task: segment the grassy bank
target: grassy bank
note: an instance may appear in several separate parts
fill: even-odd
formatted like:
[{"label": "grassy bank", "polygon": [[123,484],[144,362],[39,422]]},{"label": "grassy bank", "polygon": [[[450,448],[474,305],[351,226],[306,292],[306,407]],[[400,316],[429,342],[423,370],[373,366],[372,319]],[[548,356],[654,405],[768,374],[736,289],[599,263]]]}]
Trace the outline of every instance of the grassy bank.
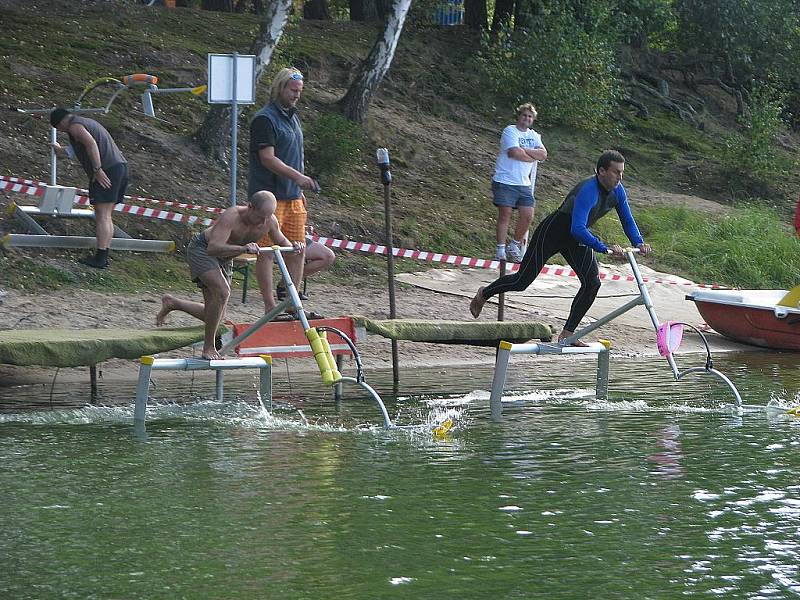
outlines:
[{"label": "grassy bank", "polygon": [[[309,198],[313,223],[322,235],[374,242],[383,242],[383,193],[373,158],[375,146],[388,146],[392,155],[395,242],[398,246],[487,258],[493,252],[495,211],[488,192],[500,130],[511,120],[510,107],[495,105],[472,61],[478,37],[460,28],[409,27],[403,34],[394,63],[363,128],[351,131],[336,121],[333,104],[343,94],[360,59],[367,53],[377,31],[373,25],[294,21],[275,56],[273,68],[293,63],[307,73],[307,86],[300,106],[309,147],[309,169],[323,182],[323,193]],[[709,103],[702,131],[653,106],[648,120],[620,107],[610,131],[590,133],[548,126],[543,106],[541,131],[551,158],[539,168],[537,220],[558,205],[575,182],[589,174],[600,150],[617,146],[628,158],[625,180],[637,187],[631,196],[641,228],[656,250],[648,264],[696,280],[755,288],[788,287],[800,282],[800,247],[787,223],[800,183],[796,173],[761,190],[762,196],[753,199],[753,188],[722,174],[722,140],[734,122],[724,102]],[[3,9],[4,38],[0,43],[0,103],[7,106],[48,106],[72,103],[89,80],[139,71],[160,75],[163,87],[198,85],[205,79],[206,52],[247,52],[258,25],[255,17],[190,10],[163,11],[129,3],[97,0],[81,3],[52,0]],[[155,104],[161,121],[145,120],[139,112],[138,95],[125,93],[103,119],[131,162],[131,194],[220,206],[228,203],[228,169],[204,156],[191,137],[209,108],[202,100],[186,95],[159,96]],[[148,289],[191,289],[181,256],[114,253],[114,268],[106,272],[91,272],[76,263],[77,253],[14,250],[0,255],[0,286],[30,290],[77,287],[114,292]],[[0,115],[0,172],[9,175],[47,179],[47,124],[4,110]],[[380,257],[343,254],[326,279],[384,284],[385,262]],[[132,217],[119,217],[119,224],[135,236],[186,242],[191,228]],[[267,80],[260,83],[257,106],[243,109],[240,124],[239,201],[246,191],[248,119],[267,96]],[[597,234],[610,241],[625,241],[616,219],[611,216],[598,223]],[[61,183],[85,187],[84,177],[74,165],[59,163]],[[652,201],[653,196],[680,195],[681,205]],[[400,259],[398,270],[414,270],[421,265]],[[17,231],[15,222],[5,216],[0,230]],[[710,200],[721,203],[719,211],[698,208]],[[90,234],[85,225],[74,224],[68,233]],[[0,205],[21,198],[5,193]]]}]

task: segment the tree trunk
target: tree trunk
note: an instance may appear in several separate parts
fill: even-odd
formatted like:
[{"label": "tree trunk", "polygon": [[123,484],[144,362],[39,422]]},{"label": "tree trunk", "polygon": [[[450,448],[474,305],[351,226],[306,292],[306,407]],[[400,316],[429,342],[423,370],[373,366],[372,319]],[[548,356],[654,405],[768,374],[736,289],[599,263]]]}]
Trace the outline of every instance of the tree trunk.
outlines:
[{"label": "tree trunk", "polygon": [[402,29],[411,4],[412,0],[395,0],[392,9],[376,42],[344,97],[339,102],[340,108],[345,116],[352,121],[359,123],[363,123],[371,99],[389,68],[391,64]]},{"label": "tree trunk", "polygon": [[375,0],[376,9],[379,20],[385,20],[391,12],[393,3],[392,0]]},{"label": "tree trunk", "polygon": [[464,7],[465,11],[464,18],[465,25],[471,29],[479,31],[487,29],[488,23],[487,0],[464,0]]},{"label": "tree trunk", "polygon": [[502,27],[510,24],[512,15],[514,12],[515,0],[497,0],[495,6],[495,11],[493,17],[491,29],[493,35],[497,35]]},{"label": "tree trunk", "polygon": [[330,20],[332,19],[327,0],[305,0],[303,7],[303,18],[313,20]]},{"label": "tree trunk", "polygon": [[349,0],[350,20],[353,21],[373,21],[378,19],[378,13],[376,0]]},{"label": "tree trunk", "polygon": [[201,8],[205,10],[223,12],[232,12],[232,0],[201,0]]},{"label": "tree trunk", "polygon": [[[272,0],[265,8],[262,18],[259,34],[252,44],[250,53],[256,55],[256,69],[255,80],[257,84],[269,63],[286,25],[292,8],[292,0]],[[227,149],[229,145],[230,133],[231,107],[227,104],[213,104],[209,110],[203,123],[196,133],[198,143],[205,152],[221,163],[225,163]]]}]

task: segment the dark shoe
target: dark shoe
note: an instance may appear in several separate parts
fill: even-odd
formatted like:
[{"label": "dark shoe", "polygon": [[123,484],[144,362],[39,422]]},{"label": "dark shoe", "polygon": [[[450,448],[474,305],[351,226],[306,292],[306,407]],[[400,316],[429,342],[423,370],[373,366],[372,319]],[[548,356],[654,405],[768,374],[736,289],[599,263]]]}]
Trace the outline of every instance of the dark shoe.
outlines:
[{"label": "dark shoe", "polygon": [[[308,321],[325,319],[326,317],[319,313],[312,311],[303,311],[305,316]],[[295,320],[299,320],[299,315],[295,312],[291,312],[292,316]]]},{"label": "dark shoe", "polygon": [[106,269],[110,266],[107,258],[104,260],[96,255],[91,255],[81,259],[77,262],[93,268],[102,269]]},{"label": "dark shoe", "polygon": [[[281,301],[285,299],[287,294],[286,288],[279,284],[276,289],[276,295],[278,300]],[[300,300],[307,300],[310,298],[304,293],[299,291],[299,296]]]}]

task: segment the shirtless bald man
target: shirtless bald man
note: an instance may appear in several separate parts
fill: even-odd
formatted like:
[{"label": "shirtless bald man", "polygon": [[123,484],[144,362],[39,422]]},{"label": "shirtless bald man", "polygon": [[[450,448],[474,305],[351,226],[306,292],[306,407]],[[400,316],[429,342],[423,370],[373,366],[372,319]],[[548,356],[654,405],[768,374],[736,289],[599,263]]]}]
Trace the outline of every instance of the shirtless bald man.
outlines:
[{"label": "shirtless bald man", "polygon": [[231,292],[232,259],[243,253],[259,254],[258,241],[268,234],[275,243],[281,246],[292,246],[301,251],[304,244],[290,242],[280,230],[278,221],[274,214],[276,207],[276,197],[269,191],[259,191],[251,196],[246,206],[237,206],[226,209],[212,226],[194,236],[187,248],[187,261],[190,267],[192,279],[203,292],[204,303],[179,299],[169,294],[162,295],[162,307],[156,318],[157,326],[163,325],[169,312],[177,310],[187,313],[205,322],[205,333],[202,357],[209,360],[222,358],[215,347],[216,333],[224,315]]}]

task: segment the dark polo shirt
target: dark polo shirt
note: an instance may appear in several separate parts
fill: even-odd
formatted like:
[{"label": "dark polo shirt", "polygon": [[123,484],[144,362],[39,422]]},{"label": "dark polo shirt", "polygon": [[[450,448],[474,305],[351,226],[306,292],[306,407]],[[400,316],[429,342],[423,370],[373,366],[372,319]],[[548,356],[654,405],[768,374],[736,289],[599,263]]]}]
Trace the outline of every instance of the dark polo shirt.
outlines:
[{"label": "dark polo shirt", "polygon": [[275,102],[271,102],[256,113],[250,125],[249,165],[248,182],[248,194],[251,195],[258,191],[265,190],[272,192],[278,200],[293,200],[301,197],[301,188],[292,180],[279,176],[262,165],[258,154],[262,148],[272,146],[276,157],[289,166],[302,173],[304,172],[304,160],[303,137],[301,125],[294,109],[286,111]]}]

